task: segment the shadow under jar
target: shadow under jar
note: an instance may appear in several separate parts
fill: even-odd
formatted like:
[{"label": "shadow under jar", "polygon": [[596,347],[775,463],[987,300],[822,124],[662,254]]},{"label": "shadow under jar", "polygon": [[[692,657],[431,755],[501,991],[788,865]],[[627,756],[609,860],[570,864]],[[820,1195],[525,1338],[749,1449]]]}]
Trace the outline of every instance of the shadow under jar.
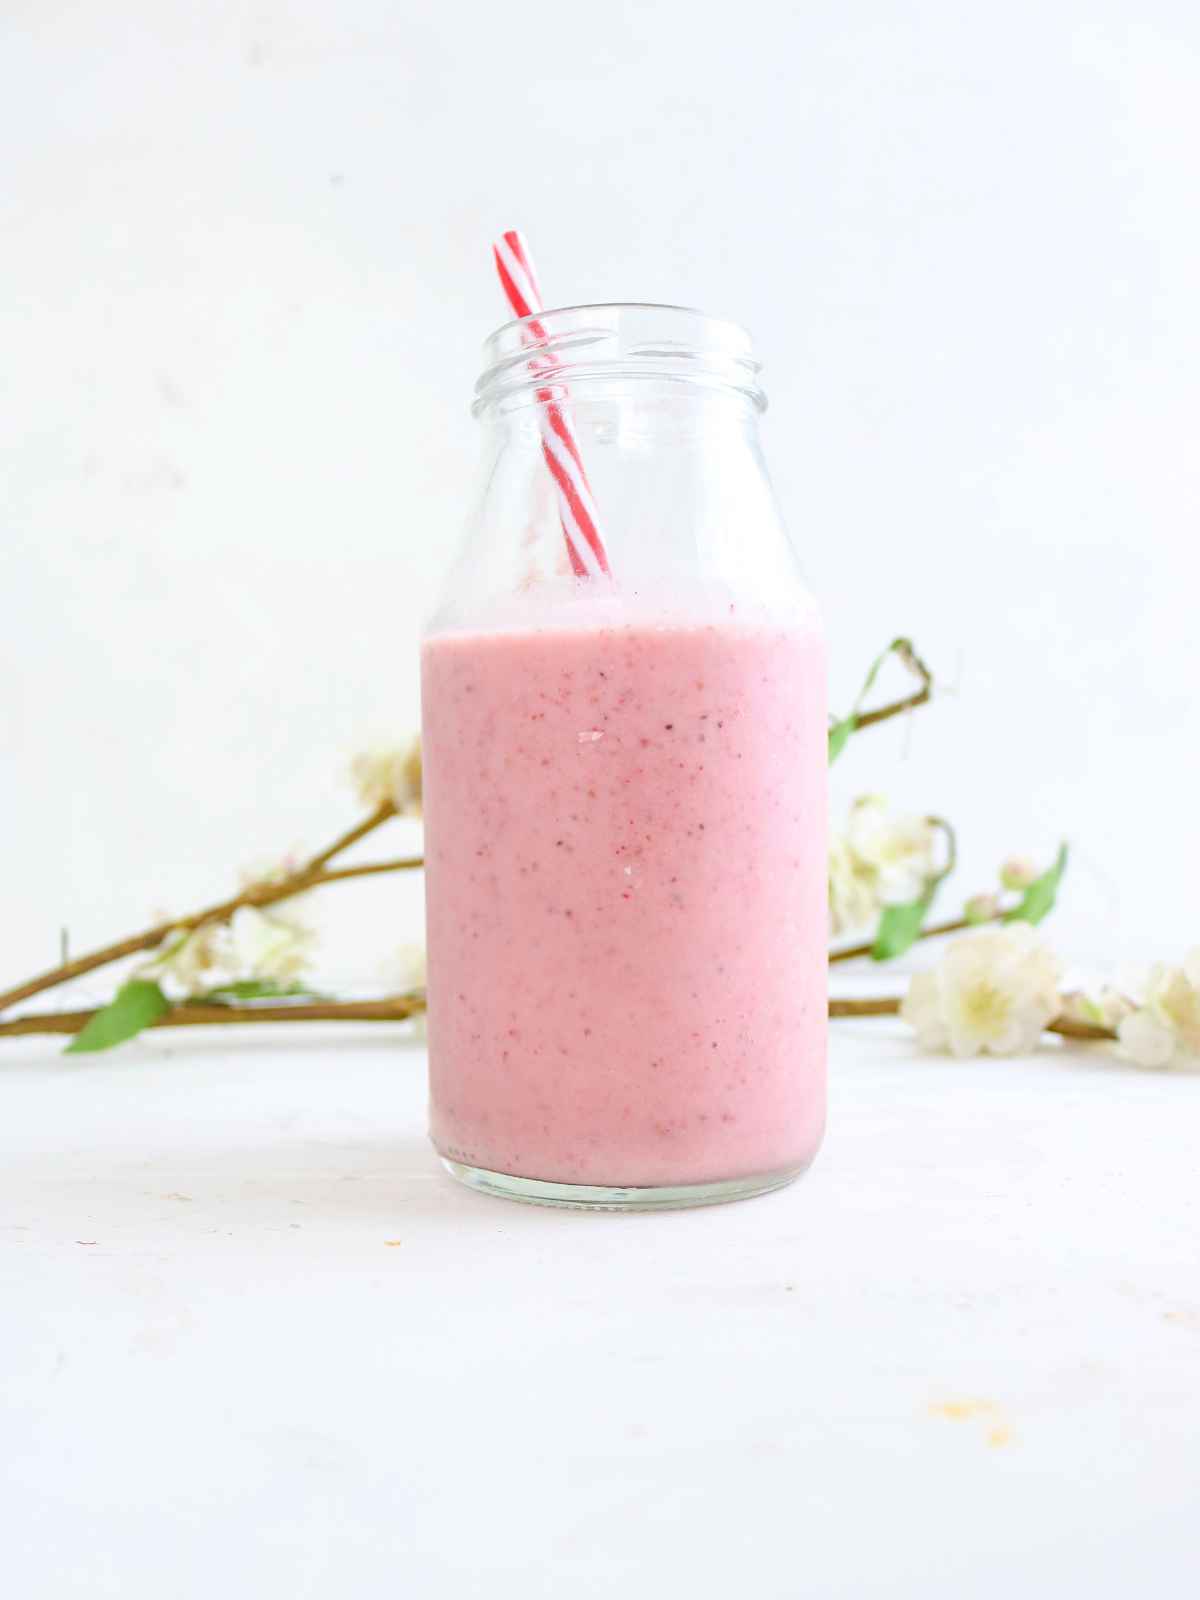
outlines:
[{"label": "shadow under jar", "polygon": [[[820,624],[777,511],[757,440],[764,400],[747,336],[737,327],[676,306],[608,305],[561,309],[503,327],[489,339],[474,409],[483,429],[483,473],[466,538],[422,647],[431,1132],[451,1173],[480,1190],[543,1203],[613,1209],[659,1208],[747,1197],[790,1182],[814,1157],[825,1118],[827,936],[825,648]],[[555,358],[554,391],[571,419],[599,516],[612,576],[573,576],[541,440],[548,352]]]}]

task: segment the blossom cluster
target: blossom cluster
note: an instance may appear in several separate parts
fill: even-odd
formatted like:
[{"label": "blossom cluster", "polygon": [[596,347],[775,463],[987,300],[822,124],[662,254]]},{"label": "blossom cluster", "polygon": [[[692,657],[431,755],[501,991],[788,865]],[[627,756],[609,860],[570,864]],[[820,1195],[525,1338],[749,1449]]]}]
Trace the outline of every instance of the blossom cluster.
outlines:
[{"label": "blossom cluster", "polygon": [[283,987],[295,981],[309,965],[316,934],[290,916],[245,905],[236,910],[227,922],[205,923],[196,928],[172,931],[142,970],[143,975],[155,977],[182,997],[194,997],[234,983],[257,982]]},{"label": "blossom cluster", "polygon": [[1033,1050],[1046,1026],[1060,1012],[1059,961],[1028,923],[1020,922],[993,929],[978,929],[953,941],[935,968],[913,976],[900,1013],[911,1025],[922,1048],[967,1057],[978,1054],[1011,1055]]},{"label": "blossom cluster", "polygon": [[350,776],[362,805],[373,811],[390,802],[399,815],[417,816],[421,814],[423,773],[420,735],[415,735],[402,744],[374,746],[357,754],[350,763]]},{"label": "blossom cluster", "polygon": [[1180,967],[1160,963],[1128,993],[1104,985],[1095,995],[1081,990],[1061,992],[1059,959],[1027,923],[1015,922],[998,928],[976,929],[952,942],[936,966],[913,977],[900,1009],[922,1048],[967,1057],[984,1053],[1005,1057],[1034,1049],[1043,1031],[1053,1023],[1084,1024],[1116,1035],[1118,1054],[1135,1064],[1154,1068],[1200,1065],[1200,947],[1190,952]]},{"label": "blossom cluster", "polygon": [[885,906],[911,902],[919,898],[934,870],[937,829],[928,818],[892,814],[883,796],[871,794],[860,797],[852,804],[844,831],[832,838],[829,859],[829,905],[831,934],[836,937],[857,933],[871,926]]},{"label": "blossom cluster", "polygon": [[1116,1024],[1120,1051],[1127,1059],[1148,1067],[1180,1066],[1200,1062],[1200,946],[1188,952],[1181,966],[1156,963],[1145,978],[1132,986],[1134,992],[1126,1001],[1128,1009]]},{"label": "blossom cluster", "polygon": [[[143,976],[153,977],[182,998],[192,998],[233,984],[254,982],[279,988],[292,984],[309,967],[317,935],[294,916],[295,899],[268,911],[249,905],[241,906],[225,921],[206,922],[193,929],[173,929],[140,970]],[[277,881],[288,869],[286,865],[257,874],[248,881]]]}]

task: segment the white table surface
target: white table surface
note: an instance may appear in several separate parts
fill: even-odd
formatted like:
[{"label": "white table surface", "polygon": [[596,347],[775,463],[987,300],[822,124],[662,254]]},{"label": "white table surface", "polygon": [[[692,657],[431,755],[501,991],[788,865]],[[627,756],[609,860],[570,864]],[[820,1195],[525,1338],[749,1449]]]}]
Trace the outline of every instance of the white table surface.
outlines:
[{"label": "white table surface", "polygon": [[657,1216],[580,1215],[523,1207],[467,1193],[441,1174],[423,1138],[424,1056],[390,1031],[158,1035],[108,1058],[64,1059],[50,1040],[0,1045],[0,1476],[6,1590],[14,1596],[247,1597],[674,1596],[1121,1596],[1188,1592],[1200,1571],[1200,1078],[1142,1073],[1087,1054],[965,1064],[916,1058],[898,1026],[840,1024],[835,1035],[830,1135],[818,1163],[796,1187],[749,1203]]}]

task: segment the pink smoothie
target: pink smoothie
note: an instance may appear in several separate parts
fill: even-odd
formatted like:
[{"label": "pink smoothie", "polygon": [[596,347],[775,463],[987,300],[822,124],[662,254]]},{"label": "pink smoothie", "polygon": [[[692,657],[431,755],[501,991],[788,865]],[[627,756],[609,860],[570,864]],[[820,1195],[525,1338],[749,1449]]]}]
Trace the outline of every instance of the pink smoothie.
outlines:
[{"label": "pink smoothie", "polygon": [[444,1157],[493,1171],[566,1183],[643,1186],[703,1183],[801,1168],[814,1154],[824,1122],[826,1006],[826,722],[823,642],[815,622],[641,622],[450,634],[430,639],[423,652],[431,1113],[433,1141]]}]

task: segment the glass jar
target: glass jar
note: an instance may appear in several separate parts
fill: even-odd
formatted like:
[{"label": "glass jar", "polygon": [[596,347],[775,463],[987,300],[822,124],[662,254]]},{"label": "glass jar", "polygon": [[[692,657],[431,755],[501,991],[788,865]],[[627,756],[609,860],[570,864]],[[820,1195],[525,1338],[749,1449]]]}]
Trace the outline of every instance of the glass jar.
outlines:
[{"label": "glass jar", "polygon": [[[473,409],[483,428],[483,473],[466,538],[422,647],[431,1135],[447,1169],[473,1187],[527,1201],[613,1209],[670,1207],[746,1197],[788,1183],[812,1160],[824,1128],[827,976],[825,645],[780,519],[758,445],[757,419],[765,404],[748,338],[740,328],[676,306],[608,305],[552,310],[492,334]],[[612,577],[573,575],[543,445],[549,361],[592,491]]]}]

